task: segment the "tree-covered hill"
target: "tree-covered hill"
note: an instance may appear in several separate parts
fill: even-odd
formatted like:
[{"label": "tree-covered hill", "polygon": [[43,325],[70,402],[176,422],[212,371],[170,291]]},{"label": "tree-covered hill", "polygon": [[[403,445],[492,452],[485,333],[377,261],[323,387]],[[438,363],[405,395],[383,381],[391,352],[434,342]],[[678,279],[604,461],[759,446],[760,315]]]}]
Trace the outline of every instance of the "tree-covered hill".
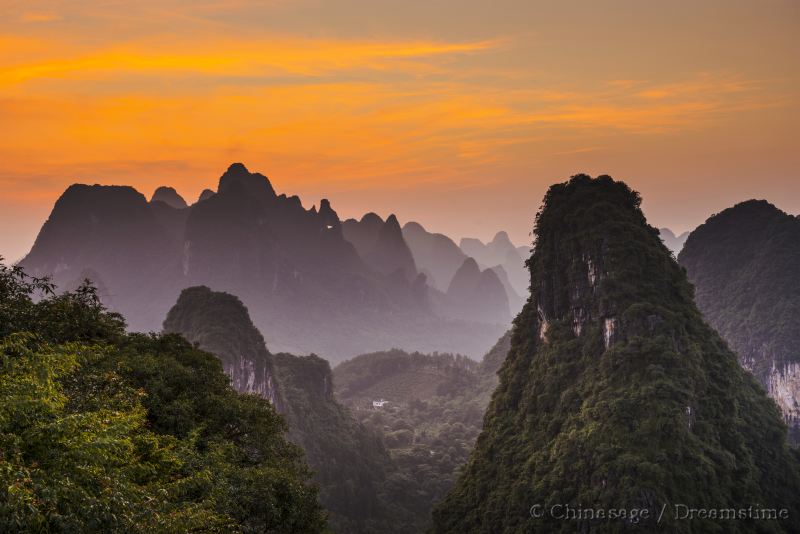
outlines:
[{"label": "tree-covered hill", "polygon": [[[433,505],[443,498],[452,486],[469,455],[482,426],[483,416],[497,382],[496,371],[508,351],[509,336],[505,334],[479,364],[460,355],[408,353],[398,350],[362,355],[342,363],[333,370],[337,398],[348,407],[357,419],[383,439],[392,461],[393,471],[389,479],[395,481],[393,498],[404,498],[407,507],[419,520],[419,525],[428,526]],[[372,401],[382,399],[389,401],[380,408],[373,408]]]},{"label": "tree-covered hill", "polygon": [[351,404],[357,403],[358,407],[368,408],[372,406],[372,401],[381,398],[391,399],[392,404],[416,400],[426,400],[435,396],[448,395],[462,391],[475,384],[477,364],[472,360],[461,355],[408,353],[395,349],[387,352],[365,354],[339,364],[334,371],[337,397]]},{"label": "tree-covered hill", "polygon": [[252,322],[244,304],[236,296],[202,287],[192,287],[184,290],[164,321],[164,331],[181,334],[201,348],[217,354],[238,389],[258,392],[275,403],[288,424],[288,437],[304,451],[315,481],[319,486],[320,501],[330,515],[331,528],[338,533],[419,533],[426,518],[414,513],[403,500],[403,496],[413,492],[413,488],[392,477],[395,467],[379,436],[359,423],[333,396],[333,378],[328,362],[314,355],[301,357],[285,353],[272,354],[268,350],[261,335]]},{"label": "tree-covered hill", "polygon": [[[549,189],[535,223],[536,248],[529,262],[532,296],[515,322],[509,353],[499,373],[500,382],[494,393],[476,447],[458,483],[434,513],[434,533],[585,532],[800,532],[800,463],[797,452],[786,446],[786,428],[776,407],[753,377],[739,366],[735,355],[704,321],[694,303],[692,285],[640,211],[641,198],[624,184],[605,176],[595,179],[582,174]],[[763,509],[786,510],[786,519],[715,519],[703,514],[691,520],[677,519],[676,504],[699,509]],[[603,510],[607,517],[563,518],[564,507]],[[635,520],[619,511],[638,511]]]},{"label": "tree-covered hill", "polygon": [[678,261],[686,268],[689,279],[695,286],[698,306],[708,321],[725,339],[738,355],[743,366],[754,373],[780,407],[790,430],[790,441],[796,445],[800,440],[800,219],[786,213],[765,201],[742,202],[710,218],[690,235]]},{"label": "tree-covered hill", "polygon": [[89,284],[56,296],[49,282],[30,278],[20,269],[0,266],[0,532],[150,533],[155,532],[269,532],[302,533],[326,531],[326,521],[301,450],[284,438],[285,423],[266,400],[234,391],[217,358],[190,345],[177,335],[126,334],[121,316],[106,312]]}]

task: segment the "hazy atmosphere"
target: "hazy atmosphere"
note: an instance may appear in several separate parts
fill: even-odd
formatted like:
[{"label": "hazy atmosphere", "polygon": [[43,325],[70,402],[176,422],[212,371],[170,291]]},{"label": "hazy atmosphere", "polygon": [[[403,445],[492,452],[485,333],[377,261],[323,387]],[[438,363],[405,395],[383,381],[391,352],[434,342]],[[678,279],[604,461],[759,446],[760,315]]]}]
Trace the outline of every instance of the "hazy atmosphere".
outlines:
[{"label": "hazy atmosphere", "polygon": [[455,1],[417,2],[328,1],[168,0],[130,2],[91,0],[82,2],[5,0],[0,11],[0,253],[13,261],[24,256],[58,195],[71,183],[129,184],[149,197],[158,185],[172,185],[190,202],[234,161],[241,161],[269,176],[277,191],[300,195],[307,208],[326,196],[343,216],[396,213],[401,221],[415,220],[452,237],[474,236],[487,239],[502,228],[518,243],[530,242],[531,203],[538,203],[548,185],[574,173],[612,174],[641,192],[650,223],[680,232],[692,229],[710,214],[746,197],[770,198],[788,212],[800,212],[800,156],[795,129],[800,113],[800,41],[797,37],[800,5],[790,0],[758,3],[746,1],[608,2]]},{"label": "hazy atmosphere", "polygon": [[800,529],[800,2],[793,0],[562,1],[394,0],[0,0],[0,534],[228,534],[650,534],[797,534]]}]

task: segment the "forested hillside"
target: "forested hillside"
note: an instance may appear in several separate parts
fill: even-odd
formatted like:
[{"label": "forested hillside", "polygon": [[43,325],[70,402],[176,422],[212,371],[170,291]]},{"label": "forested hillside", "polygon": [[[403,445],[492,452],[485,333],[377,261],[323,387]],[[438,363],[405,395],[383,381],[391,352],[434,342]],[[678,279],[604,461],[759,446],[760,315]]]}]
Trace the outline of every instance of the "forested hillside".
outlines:
[{"label": "forested hillside", "polygon": [[[620,532],[628,530],[678,532],[800,532],[800,465],[797,452],[786,445],[786,429],[778,409],[754,378],[740,367],[734,354],[705,322],[694,304],[691,284],[640,210],[641,197],[624,184],[604,175],[596,179],[581,175],[549,189],[535,223],[536,248],[529,263],[532,295],[514,325],[511,345],[474,451],[458,483],[434,513],[434,533],[557,532]],[[682,522],[674,511],[675,503],[706,509],[761,507],[786,510],[785,519],[765,522],[748,518],[723,522],[708,516]],[[556,504],[605,510],[605,517],[582,516],[568,521],[553,511]],[[618,515],[620,510],[649,510],[633,522],[630,515]],[[658,520],[663,505],[668,511]]]},{"label": "forested hillside", "polygon": [[333,379],[329,363],[315,355],[297,356],[285,353],[272,354],[268,351],[263,338],[250,319],[247,309],[237,297],[205,287],[194,287],[185,289],[163,323],[165,331],[180,333],[192,342],[218,356],[239,389],[257,392],[274,403],[287,422],[289,440],[303,448],[315,482],[319,485],[320,501],[330,515],[331,528],[338,533],[406,533],[421,532],[427,516],[421,516],[416,510],[413,498],[414,488],[403,479],[395,476],[397,470],[379,435],[360,424],[333,396]]},{"label": "forested hillside", "polygon": [[758,378],[781,409],[790,430],[790,442],[800,444],[800,219],[782,211],[765,201],[749,201],[741,203],[710,218],[690,235],[679,258],[696,290],[698,306],[710,324],[716,328],[738,355],[743,366]]},{"label": "forested hillside", "polygon": [[[407,353],[397,350],[363,355],[342,363],[333,370],[337,396],[366,427],[382,437],[396,470],[392,477],[401,491],[394,498],[402,498],[425,526],[429,525],[431,509],[447,494],[467,460],[482,426],[483,416],[497,382],[496,371],[508,351],[509,334],[502,337],[480,364],[459,355]],[[373,407],[373,400],[386,400],[380,408]]]},{"label": "forested hillside", "polygon": [[104,310],[93,287],[89,285],[56,296],[47,280],[29,278],[20,268],[0,267],[0,399],[0,532],[95,532],[99,533],[204,532],[272,532],[301,533],[326,531],[326,521],[301,450],[284,439],[285,424],[266,399],[234,392],[216,357],[195,348],[178,335],[125,334],[123,317]]}]

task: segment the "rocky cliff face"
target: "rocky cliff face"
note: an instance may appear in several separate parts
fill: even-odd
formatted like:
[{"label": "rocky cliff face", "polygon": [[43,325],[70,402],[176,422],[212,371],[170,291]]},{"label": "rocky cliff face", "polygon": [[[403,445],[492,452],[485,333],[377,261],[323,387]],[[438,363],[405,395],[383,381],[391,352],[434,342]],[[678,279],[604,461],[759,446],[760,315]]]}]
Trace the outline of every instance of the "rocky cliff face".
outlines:
[{"label": "rocky cliff face", "polygon": [[334,399],[332,371],[328,362],[314,355],[300,356],[284,353],[273,354],[269,352],[260,333],[251,320],[247,309],[237,297],[203,287],[185,289],[164,322],[164,331],[180,334],[220,359],[227,374],[238,391],[258,394],[270,400],[286,420],[289,439],[303,449],[320,491],[320,501],[330,514],[331,525],[338,532],[368,533],[377,530],[390,533],[409,532],[408,524],[416,520],[402,507],[385,500],[386,473],[392,468],[392,463],[381,443],[363,427]]},{"label": "rocky cliff face", "polygon": [[797,273],[800,262],[800,221],[765,201],[749,201],[737,205],[710,218],[690,235],[679,257],[680,263],[686,268],[690,281],[695,285],[698,305],[710,324],[716,328],[739,356],[741,364],[756,376],[779,406],[790,429],[790,438],[793,443],[800,443],[800,381],[797,374],[800,361],[800,277]]},{"label": "rocky cliff face", "polygon": [[[695,507],[738,508],[764,502],[789,510],[789,519],[769,525],[778,532],[794,532],[800,528],[800,511],[795,494],[800,488],[800,463],[785,442],[786,429],[775,406],[715,332],[703,322],[685,274],[642,215],[639,195],[607,176],[595,179],[581,175],[549,189],[535,225],[536,248],[530,261],[531,297],[515,322],[510,348],[499,372],[500,381],[486,415],[483,432],[459,482],[434,515],[434,532],[612,532],[630,530],[684,532],[711,532],[721,527],[707,517],[683,522],[668,512],[657,525],[658,512],[664,504],[693,503]],[[627,518],[580,518],[569,522],[547,512],[555,505],[582,507],[591,502],[592,509],[647,509],[650,515],[634,524]],[[723,527],[730,532],[751,532],[748,522],[730,522]],[[530,514],[531,507],[538,503],[545,514]]]},{"label": "rocky cliff face", "polygon": [[270,401],[280,411],[284,410],[276,382],[272,357],[267,351],[263,338],[253,324],[245,307],[236,296],[220,292],[214,292],[204,286],[186,288],[182,291],[176,303],[170,310],[163,325],[164,333],[180,333],[190,342],[217,356],[222,363],[225,373],[230,377],[233,387],[239,392],[256,394]]}]

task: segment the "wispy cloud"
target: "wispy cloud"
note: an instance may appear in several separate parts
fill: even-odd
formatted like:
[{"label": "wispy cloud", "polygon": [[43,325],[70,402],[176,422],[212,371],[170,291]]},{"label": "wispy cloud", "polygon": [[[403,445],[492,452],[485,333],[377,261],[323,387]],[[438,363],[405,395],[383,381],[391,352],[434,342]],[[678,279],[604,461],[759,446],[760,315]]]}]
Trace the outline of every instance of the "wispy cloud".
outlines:
[{"label": "wispy cloud", "polygon": [[53,12],[32,12],[28,11],[30,12],[25,12],[20,15],[19,20],[24,23],[42,23],[58,21],[62,19],[61,15],[57,13]]},{"label": "wispy cloud", "polygon": [[259,76],[280,73],[310,76],[357,68],[388,69],[398,67],[400,61],[416,61],[415,68],[421,68],[424,60],[441,56],[468,54],[489,50],[498,46],[501,41],[486,41],[459,43],[424,41],[391,42],[276,38],[267,40],[236,40],[224,39],[211,42],[156,42],[132,43],[89,52],[67,51],[53,43],[51,57],[28,62],[23,58],[10,58],[0,73],[0,85],[56,78],[94,79],[130,73],[177,76],[187,73],[222,76]]}]

